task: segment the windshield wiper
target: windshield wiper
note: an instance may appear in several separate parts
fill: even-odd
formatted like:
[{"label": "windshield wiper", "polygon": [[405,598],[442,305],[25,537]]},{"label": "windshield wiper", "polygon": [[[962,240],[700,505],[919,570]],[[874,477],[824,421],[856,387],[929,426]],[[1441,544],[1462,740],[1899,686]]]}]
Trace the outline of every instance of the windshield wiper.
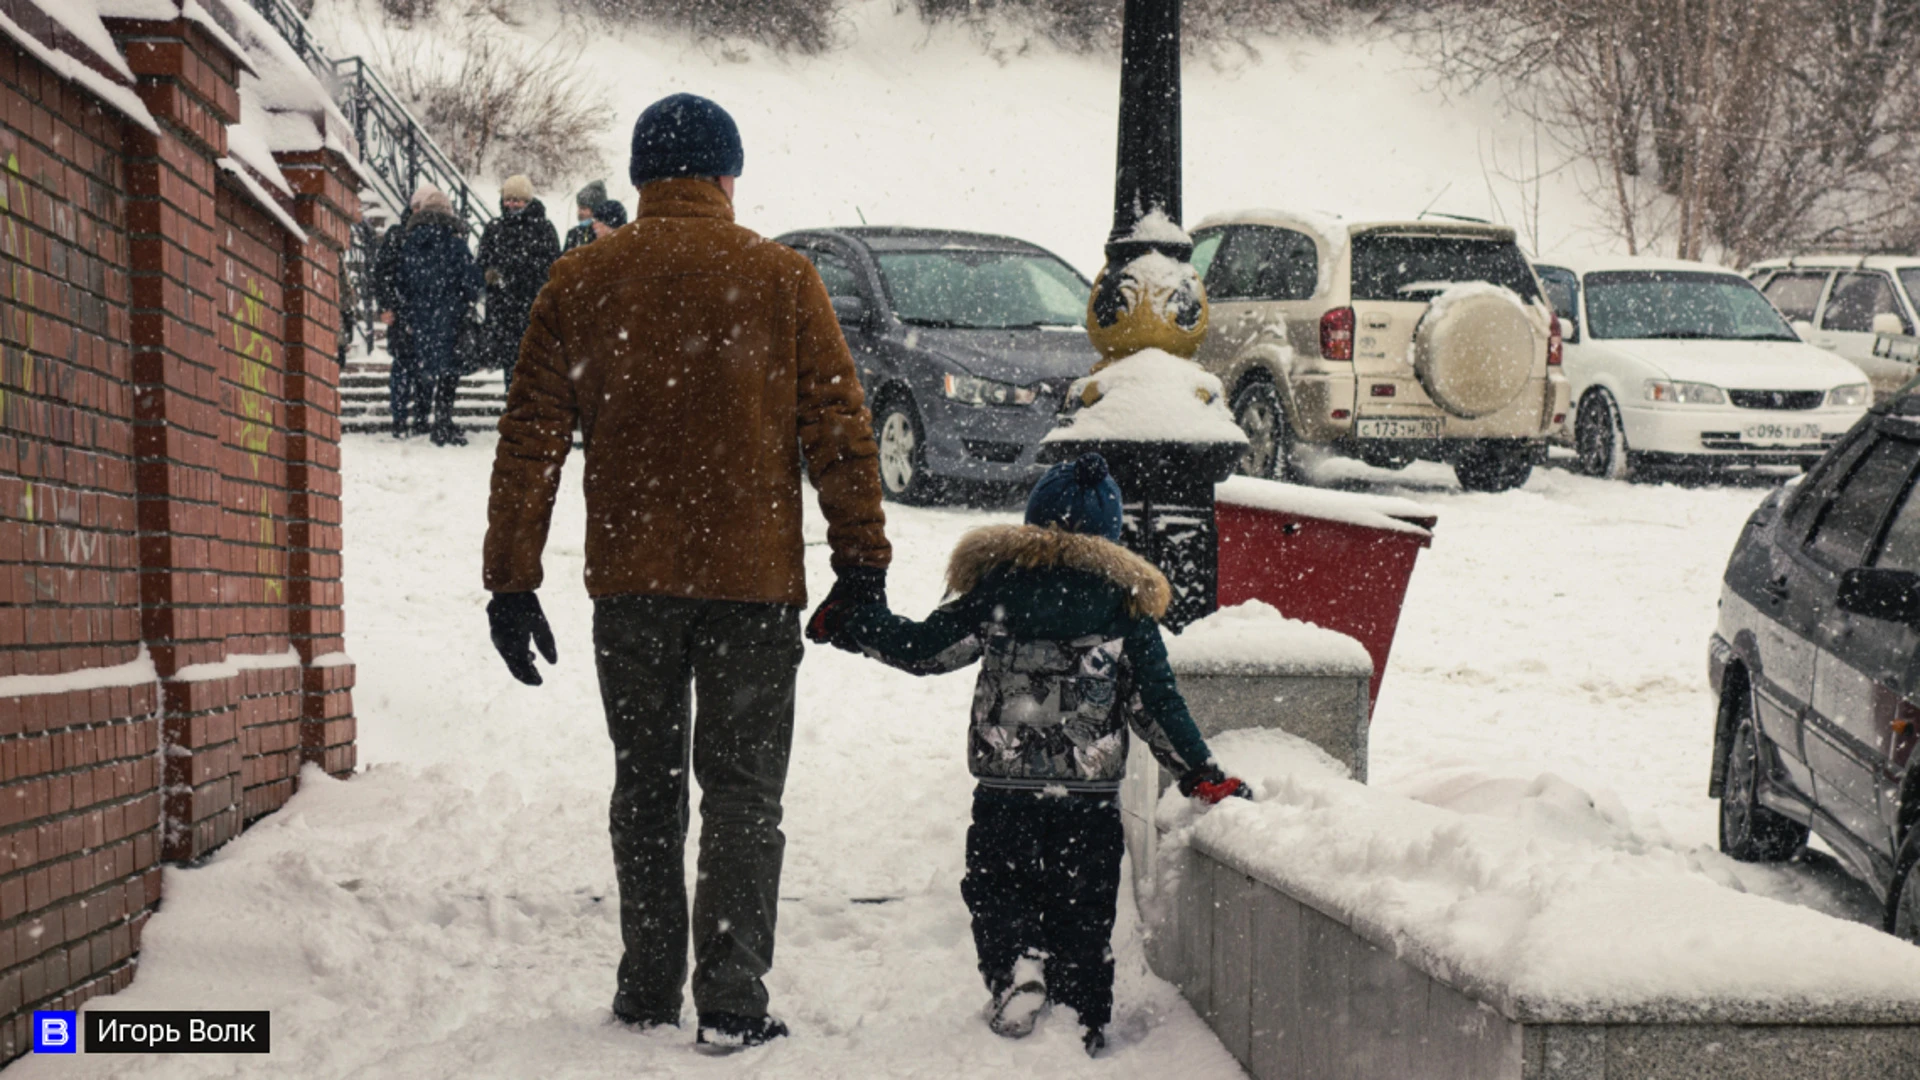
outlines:
[{"label": "windshield wiper", "polygon": [[952,320],[909,317],[903,317],[899,320],[904,324],[919,327],[952,329],[957,328],[966,328],[973,329],[980,328],[973,325]]},{"label": "windshield wiper", "polygon": [[1711,339],[1721,336],[1704,331],[1689,329],[1671,329],[1648,333],[1641,335],[1643,339],[1700,340]]},{"label": "windshield wiper", "polygon": [[1750,341],[1799,341],[1799,337],[1792,335],[1785,335],[1775,332],[1764,333],[1766,334],[1738,335],[1729,336],[1728,340]]},{"label": "windshield wiper", "polygon": [[988,327],[981,327],[982,329],[1003,330],[1031,330],[1047,328],[1071,328],[1078,327],[1079,323],[1034,321],[1024,323],[999,325]]}]

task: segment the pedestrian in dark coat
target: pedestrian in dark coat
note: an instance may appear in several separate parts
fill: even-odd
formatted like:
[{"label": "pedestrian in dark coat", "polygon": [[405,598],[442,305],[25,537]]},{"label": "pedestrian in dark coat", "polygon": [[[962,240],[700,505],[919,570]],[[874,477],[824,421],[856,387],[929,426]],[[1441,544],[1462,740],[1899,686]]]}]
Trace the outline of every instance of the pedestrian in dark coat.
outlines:
[{"label": "pedestrian in dark coat", "polygon": [[[641,192],[637,220],[559,259],[534,306],[496,451],[483,560],[492,639],[515,678],[539,684],[532,644],[553,663],[557,647],[535,593],[560,477],[577,427],[585,444],[585,584],[594,604],[593,651],[616,764],[610,817],[623,946],[612,1013],[637,1027],[679,1024],[692,944],[691,985],[702,1044],[748,1047],[788,1033],[767,1011],[783,850],[782,797],[792,742],[806,584],[801,504],[803,475],[817,490],[837,580],[827,603],[883,602],[888,546],[871,417],[824,283],[807,258],[734,223],[733,185],[744,160],[737,126],[715,102],[681,93],[650,106],[635,125],[629,176]],[[685,858],[690,779],[702,789],[699,866],[689,918]]]},{"label": "pedestrian in dark coat", "polygon": [[413,211],[410,207],[403,210],[399,220],[384,233],[375,258],[371,283],[375,300],[382,310],[381,319],[386,328],[386,345],[390,364],[389,391],[391,434],[395,439],[428,432],[432,401],[431,386],[423,376],[410,327],[404,316],[405,300],[401,289],[403,240]]},{"label": "pedestrian in dark coat", "polygon": [[480,293],[481,279],[465,238],[466,226],[455,214],[447,196],[431,185],[423,185],[413,198],[413,211],[401,241],[399,281],[403,316],[409,324],[422,373],[433,390],[432,440],[436,445],[465,444],[465,436],[453,425],[452,408],[461,368],[456,348],[460,327]]},{"label": "pedestrian in dark coat", "polygon": [[1115,543],[1121,531],[1121,493],[1097,453],[1052,467],[1030,494],[1025,525],[978,528],[961,539],[946,574],[950,599],[920,623],[874,605],[817,613],[817,635],[915,674],[938,674],[981,662],[969,729],[968,762],[977,782],[961,892],[971,912],[979,969],[994,1000],[990,1027],[1009,1038],[1027,1035],[1049,1000],[1076,1009],[1089,1054],[1102,1050],[1111,1015],[1114,968],[1110,945],[1124,844],[1118,801],[1132,732],[1179,782],[1181,792],[1215,802],[1246,789],[1218,769],[1179,692],[1158,627],[1171,595],[1166,577],[1152,564]]},{"label": "pedestrian in dark coat", "polygon": [[514,367],[532,306],[560,252],[557,234],[540,200],[534,197],[530,178],[515,175],[502,187],[501,216],[489,224],[481,237],[478,262],[486,284],[485,350],[488,364],[503,369],[505,388],[510,395]]},{"label": "pedestrian in dark coat", "polygon": [[595,180],[584,187],[576,194],[577,225],[567,231],[563,251],[569,251],[592,241],[595,237],[593,226],[593,209],[608,199],[605,180]]}]

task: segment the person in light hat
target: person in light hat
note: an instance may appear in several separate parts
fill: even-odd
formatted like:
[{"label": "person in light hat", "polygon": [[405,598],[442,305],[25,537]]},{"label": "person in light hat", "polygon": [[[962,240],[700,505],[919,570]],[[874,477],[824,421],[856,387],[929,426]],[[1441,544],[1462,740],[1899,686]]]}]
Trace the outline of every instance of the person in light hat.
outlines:
[{"label": "person in light hat", "polygon": [[480,241],[478,262],[486,285],[485,351],[487,365],[502,368],[507,392],[511,391],[513,370],[535,298],[547,280],[552,265],[561,253],[557,234],[527,175],[513,175],[501,186],[501,215],[487,226]]}]

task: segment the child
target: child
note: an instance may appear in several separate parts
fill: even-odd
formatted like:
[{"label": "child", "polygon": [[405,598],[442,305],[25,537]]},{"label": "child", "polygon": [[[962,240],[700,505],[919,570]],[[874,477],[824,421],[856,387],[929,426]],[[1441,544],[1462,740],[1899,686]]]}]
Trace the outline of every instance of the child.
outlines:
[{"label": "child", "polygon": [[977,780],[962,891],[971,913],[979,969],[993,997],[990,1027],[1007,1038],[1030,1034],[1042,1007],[1051,1000],[1077,1010],[1089,1055],[1102,1050],[1112,1005],[1113,962],[1110,946],[1124,842],[1117,795],[1125,769],[1129,723],[1186,793],[1212,802],[1248,791],[1214,764],[1176,686],[1157,624],[1171,597],[1167,580],[1154,566],[1115,543],[1121,533],[1121,494],[1100,455],[1090,454],[1048,471],[1031,492],[1024,526],[992,526],[969,532],[952,554],[947,580],[951,598],[920,623],[875,605],[825,613],[833,642],[917,674],[941,673],[983,661],[973,701],[968,764]]}]

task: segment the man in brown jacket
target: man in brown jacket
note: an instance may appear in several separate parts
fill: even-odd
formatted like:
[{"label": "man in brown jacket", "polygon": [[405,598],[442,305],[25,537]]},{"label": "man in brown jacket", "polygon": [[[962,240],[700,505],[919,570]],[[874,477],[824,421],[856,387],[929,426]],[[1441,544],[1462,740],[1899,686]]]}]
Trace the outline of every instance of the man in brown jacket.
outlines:
[{"label": "man in brown jacket", "polygon": [[687,968],[688,917],[684,877],[688,763],[703,792],[698,878],[692,912],[693,988],[701,1045],[752,1046],[787,1032],[769,1015],[763,977],[771,965],[782,853],[781,800],[791,741],[805,591],[801,526],[801,453],[826,519],[837,583],[821,609],[883,599],[889,558],[872,426],[846,345],[822,281],[806,258],[733,223],[732,187],[743,161],[737,128],[718,104],[684,93],[649,106],[635,126],[630,174],[641,195],[637,220],[560,258],[535,303],[519,354],[494,466],[483,564],[494,640],[514,677],[538,685],[529,640],[553,663],[555,643],[535,596],[558,478],[577,423],[585,442],[586,586],[594,601],[594,650],[617,766],[610,816],[624,943],[613,1013],[635,1025],[679,1024]]}]

